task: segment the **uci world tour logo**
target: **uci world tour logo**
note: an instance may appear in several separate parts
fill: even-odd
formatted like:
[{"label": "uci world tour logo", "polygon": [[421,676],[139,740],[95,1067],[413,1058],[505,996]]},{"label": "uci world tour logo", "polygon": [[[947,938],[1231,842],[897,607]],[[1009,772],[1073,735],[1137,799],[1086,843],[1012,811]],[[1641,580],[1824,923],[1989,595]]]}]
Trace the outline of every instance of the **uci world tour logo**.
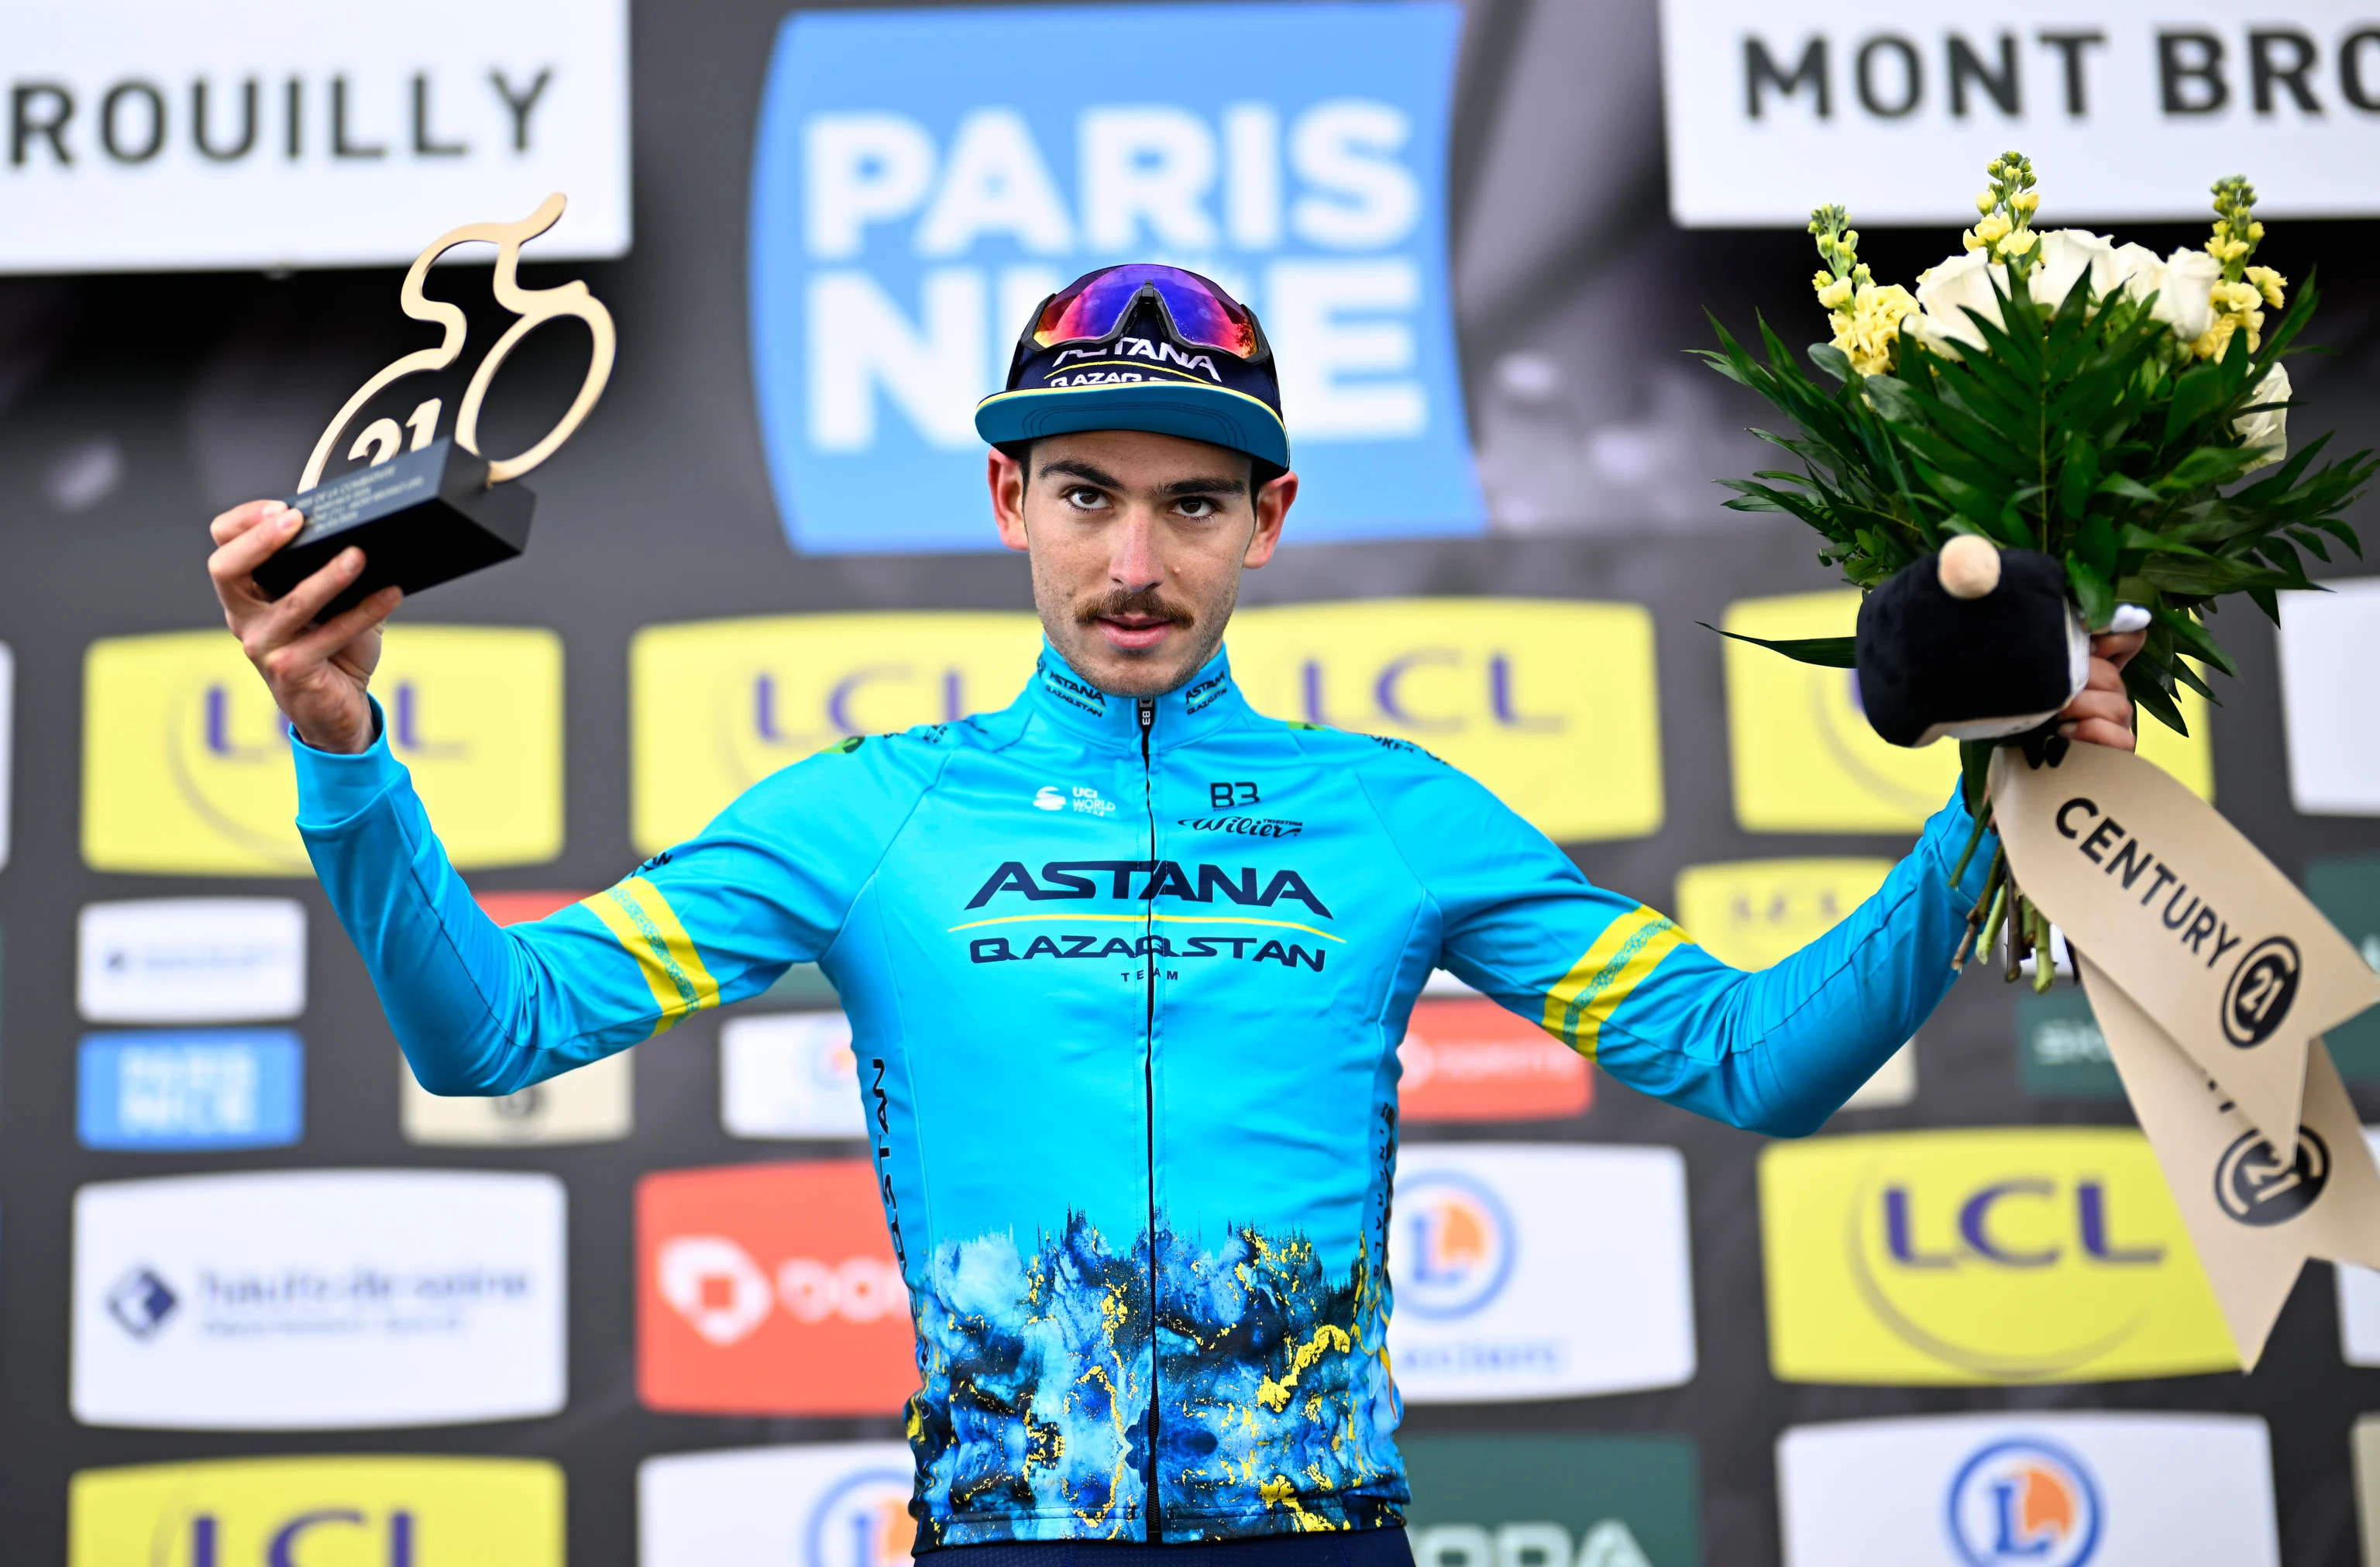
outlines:
[{"label": "uci world tour logo", "polygon": [[1420,1318],[1439,1319],[1463,1318],[1484,1308],[1497,1297],[1512,1273],[1517,1246],[1517,1231],[1503,1203],[1485,1183],[1451,1171],[1438,1171],[1401,1183],[1394,1197],[1402,1255],[1393,1275],[1399,1306]]},{"label": "uci world tour logo", "polygon": [[2016,1439],[1992,1443],[1972,1455],[1953,1478],[1947,1500],[1947,1525],[1959,1560],[1972,1567],[2082,1567],[2095,1559],[2103,1531],[2104,1512],[2098,1488],[2082,1460],[2067,1450],[2038,1439]]},{"label": "uci world tour logo", "polygon": [[812,1511],[804,1536],[804,1567],[889,1567],[910,1561],[916,1524],[908,1510],[913,1488],[911,1475],[885,1467],[854,1472],[829,1489]]}]

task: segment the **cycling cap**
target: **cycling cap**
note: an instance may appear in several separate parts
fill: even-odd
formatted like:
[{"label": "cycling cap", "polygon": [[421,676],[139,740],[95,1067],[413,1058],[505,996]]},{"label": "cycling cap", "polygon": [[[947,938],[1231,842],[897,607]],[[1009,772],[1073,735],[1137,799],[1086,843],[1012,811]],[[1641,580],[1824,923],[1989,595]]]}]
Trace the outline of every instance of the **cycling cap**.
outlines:
[{"label": "cycling cap", "polygon": [[1291,466],[1272,355],[1255,314],[1208,278],[1182,269],[1152,263],[1107,267],[1086,274],[1042,302],[1016,343],[1004,390],[982,400],[975,415],[978,434],[996,445],[1078,431],[1122,429],[1180,436],[1235,450],[1281,468]]}]

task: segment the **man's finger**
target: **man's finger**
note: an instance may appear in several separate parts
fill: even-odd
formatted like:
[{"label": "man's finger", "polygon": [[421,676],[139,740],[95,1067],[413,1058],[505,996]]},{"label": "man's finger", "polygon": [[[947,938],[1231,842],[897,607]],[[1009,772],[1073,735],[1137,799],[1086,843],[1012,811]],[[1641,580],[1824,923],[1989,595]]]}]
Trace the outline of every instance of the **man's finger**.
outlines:
[{"label": "man's finger", "polygon": [[2061,723],[2058,732],[2070,739],[2104,746],[2118,750],[2130,751],[2135,748],[2135,736],[2128,724],[2120,724],[2103,718],[2088,718]]},{"label": "man's finger", "polygon": [[288,642],[287,654],[299,662],[328,659],[351,641],[382,625],[403,600],[402,589],[392,586],[378,590],[330,620]]},{"label": "man's finger", "polygon": [[2089,688],[2073,698],[2058,712],[2060,720],[2074,720],[2096,718],[2117,723],[2128,723],[2131,711],[2130,697],[2120,693]]},{"label": "man's finger", "polygon": [[2121,634],[2104,633],[2092,637],[2092,651],[2095,657],[2106,660],[2119,671],[2142,650],[2145,642],[2145,631],[2138,631]]},{"label": "man's finger", "polygon": [[220,544],[210,557],[207,570],[220,589],[242,582],[300,529],[304,514],[285,507],[269,517],[255,516]]},{"label": "man's finger", "polygon": [[220,546],[247,532],[259,523],[269,519],[285,509],[284,503],[277,500],[261,500],[244,504],[216,516],[209,526],[212,542]]},{"label": "man's finger", "polygon": [[353,583],[365,565],[363,551],[351,545],[299,583],[251,621],[242,638],[252,658],[298,639],[321,610]]}]

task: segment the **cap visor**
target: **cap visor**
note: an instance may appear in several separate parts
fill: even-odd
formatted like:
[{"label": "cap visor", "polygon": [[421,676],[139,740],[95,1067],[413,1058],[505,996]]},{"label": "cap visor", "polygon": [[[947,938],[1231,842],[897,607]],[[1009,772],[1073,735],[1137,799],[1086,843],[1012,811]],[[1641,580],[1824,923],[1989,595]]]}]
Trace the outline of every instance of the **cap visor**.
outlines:
[{"label": "cap visor", "polygon": [[1172,382],[1020,390],[997,394],[978,404],[975,418],[977,431],[987,443],[997,444],[1099,430],[1131,430],[1175,436],[1233,449],[1285,469],[1290,464],[1287,438],[1280,417],[1259,399],[1224,388]]}]

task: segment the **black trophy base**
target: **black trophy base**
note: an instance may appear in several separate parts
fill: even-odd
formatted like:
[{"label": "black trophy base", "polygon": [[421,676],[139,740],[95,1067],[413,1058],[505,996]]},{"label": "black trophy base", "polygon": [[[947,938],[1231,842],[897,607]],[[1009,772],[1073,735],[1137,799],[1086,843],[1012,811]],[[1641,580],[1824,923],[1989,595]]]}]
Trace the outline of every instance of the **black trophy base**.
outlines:
[{"label": "black trophy base", "polygon": [[534,494],[517,481],[489,486],[487,461],[444,438],[386,463],[354,470],[285,500],[307,518],[301,531],[253,574],[267,595],[277,600],[350,545],[362,549],[366,563],[359,577],[327,604],[316,618],[326,620],[388,585],[414,592],[517,556],[527,544],[535,504]]}]

